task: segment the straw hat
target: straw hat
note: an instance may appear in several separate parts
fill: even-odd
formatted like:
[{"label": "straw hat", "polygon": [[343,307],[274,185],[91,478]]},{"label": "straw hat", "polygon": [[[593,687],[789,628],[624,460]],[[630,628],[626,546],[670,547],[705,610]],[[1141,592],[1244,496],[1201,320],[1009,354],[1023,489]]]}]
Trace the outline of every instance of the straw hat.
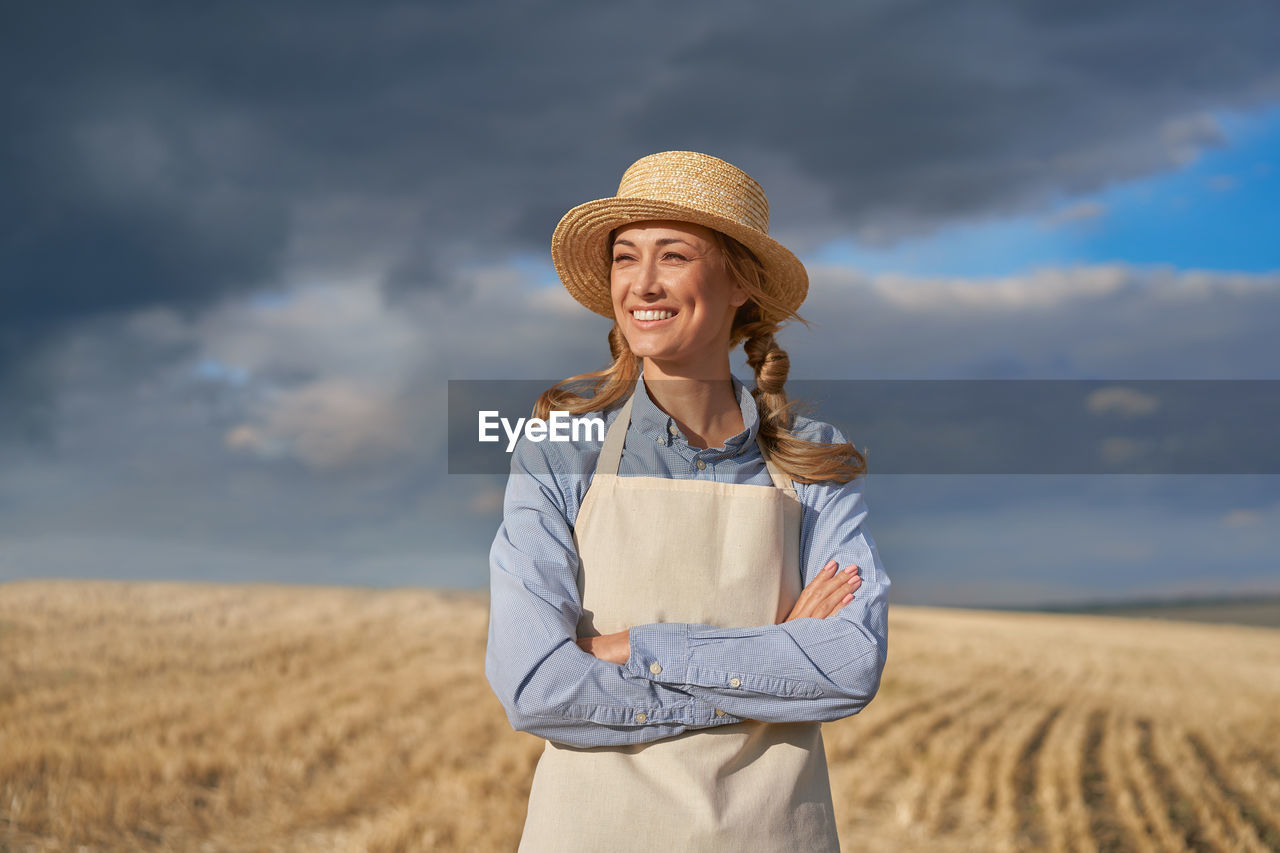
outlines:
[{"label": "straw hat", "polygon": [[552,261],[565,287],[576,300],[595,313],[615,319],[610,289],[610,247],[606,245],[610,230],[628,223],[646,220],[673,220],[699,224],[729,235],[748,247],[764,265],[767,289],[792,311],[802,303],[808,291],[807,271],[795,255],[768,235],[769,204],[761,186],[745,172],[718,158],[690,151],[668,151],[641,157],[624,172],[616,197],[594,200],[573,208],[559,221],[552,238]]}]

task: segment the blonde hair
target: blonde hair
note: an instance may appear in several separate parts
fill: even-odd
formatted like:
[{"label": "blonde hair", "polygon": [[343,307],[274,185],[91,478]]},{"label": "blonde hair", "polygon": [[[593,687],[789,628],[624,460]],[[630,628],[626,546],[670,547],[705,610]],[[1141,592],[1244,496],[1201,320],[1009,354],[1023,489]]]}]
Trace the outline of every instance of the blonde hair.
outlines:
[{"label": "blonde hair", "polygon": [[[760,414],[759,439],[773,462],[798,483],[832,482],[845,483],[866,473],[866,458],[849,442],[829,444],[804,440],[791,434],[799,401],[789,401],[784,387],[789,371],[789,357],[774,339],[781,324],[791,319],[808,324],[800,315],[771,296],[765,288],[765,270],[751,250],[730,236],[709,228],[728,274],[747,291],[749,298],[736,312],[730,331],[729,350],[744,342],[748,366],[754,370],[756,387],[751,391]],[[613,362],[604,369],[563,379],[541,394],[534,407],[533,416],[545,419],[552,410],[564,410],[573,415],[605,410],[631,393],[640,374],[640,358],[631,352],[617,320],[607,336]],[[593,388],[593,396],[582,396],[566,386],[586,382]],[[612,255],[613,233],[605,243]]]}]

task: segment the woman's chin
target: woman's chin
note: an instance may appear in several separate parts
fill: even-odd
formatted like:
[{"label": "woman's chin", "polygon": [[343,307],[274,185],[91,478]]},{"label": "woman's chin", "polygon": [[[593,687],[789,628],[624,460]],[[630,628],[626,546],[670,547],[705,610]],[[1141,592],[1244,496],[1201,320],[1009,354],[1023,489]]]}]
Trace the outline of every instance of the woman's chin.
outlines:
[{"label": "woman's chin", "polygon": [[669,353],[673,348],[652,335],[640,333],[631,335],[627,339],[629,347],[633,354],[640,356],[655,356]]},{"label": "woman's chin", "polygon": [[679,358],[682,354],[680,348],[662,345],[656,342],[640,340],[633,343],[629,342],[630,349],[633,354],[640,357],[663,359]]}]

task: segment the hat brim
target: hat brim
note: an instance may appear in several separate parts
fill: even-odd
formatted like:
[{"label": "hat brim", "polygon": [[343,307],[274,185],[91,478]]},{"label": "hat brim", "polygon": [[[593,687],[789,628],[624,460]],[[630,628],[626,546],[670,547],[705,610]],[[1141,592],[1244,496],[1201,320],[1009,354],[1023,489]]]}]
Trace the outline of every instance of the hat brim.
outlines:
[{"label": "hat brim", "polygon": [[[731,236],[750,249],[765,268],[765,288],[791,312],[805,300],[808,288],[808,275],[803,265],[793,253],[777,241],[760,231],[730,219],[672,202],[640,198],[612,197],[587,202],[571,209],[559,222],[552,237],[552,260],[561,281],[572,296],[590,310],[610,319],[615,319],[610,289],[610,253],[606,241],[610,230],[632,222],[652,220],[672,220],[699,224]],[[767,317],[777,322],[785,318],[765,312]]]}]

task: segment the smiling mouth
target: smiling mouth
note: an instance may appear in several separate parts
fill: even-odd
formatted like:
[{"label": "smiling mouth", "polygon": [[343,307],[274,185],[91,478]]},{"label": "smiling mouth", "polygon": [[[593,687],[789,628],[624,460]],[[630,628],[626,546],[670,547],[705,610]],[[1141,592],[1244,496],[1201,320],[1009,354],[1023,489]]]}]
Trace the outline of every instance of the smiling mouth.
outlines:
[{"label": "smiling mouth", "polygon": [[667,322],[677,316],[678,312],[674,312],[667,310],[638,310],[630,312],[634,321],[640,328],[649,328],[657,326]]}]

